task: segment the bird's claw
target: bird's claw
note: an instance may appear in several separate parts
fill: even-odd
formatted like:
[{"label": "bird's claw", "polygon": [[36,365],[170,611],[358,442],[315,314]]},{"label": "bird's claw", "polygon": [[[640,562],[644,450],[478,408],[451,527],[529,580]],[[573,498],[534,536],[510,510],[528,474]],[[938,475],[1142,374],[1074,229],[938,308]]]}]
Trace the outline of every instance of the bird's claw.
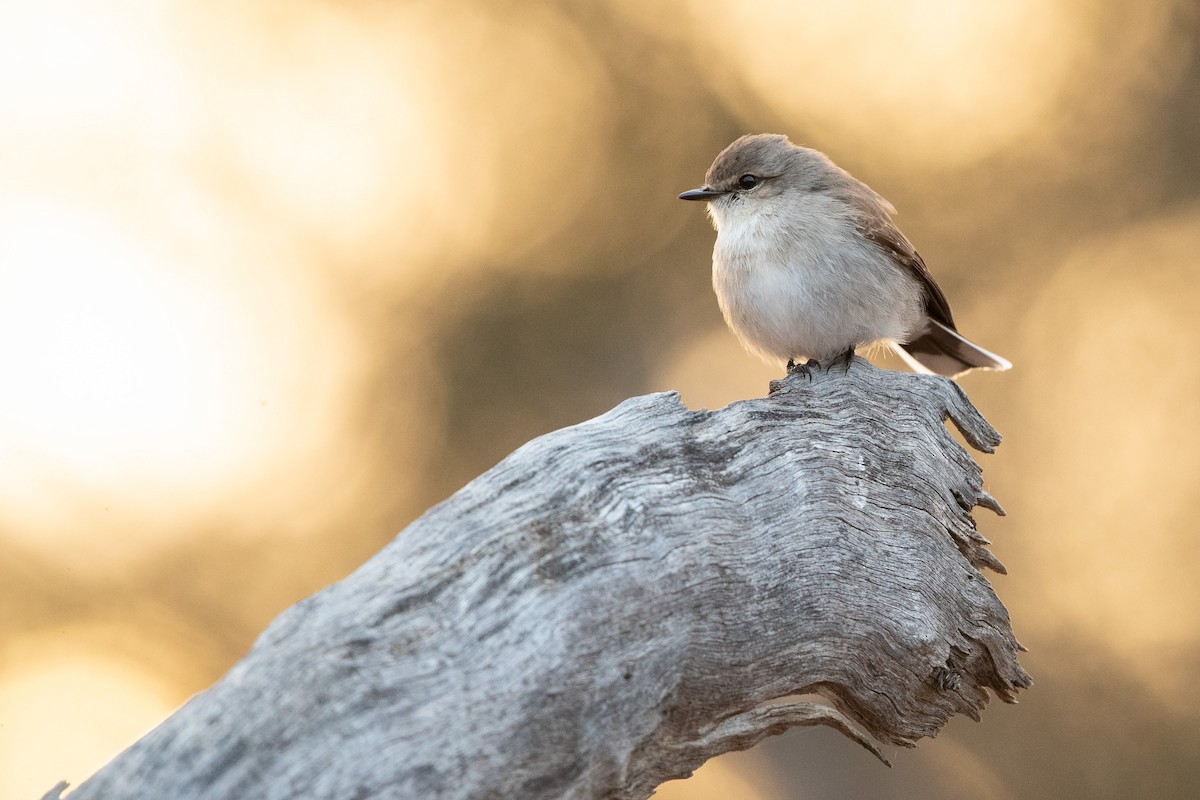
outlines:
[{"label": "bird's claw", "polygon": [[819,363],[813,360],[810,360],[802,364],[797,364],[790,358],[787,363],[787,373],[790,375],[801,375],[806,378],[811,382],[812,378],[812,369],[820,367]]},{"label": "bird's claw", "polygon": [[821,369],[827,372],[835,366],[841,364],[844,369],[844,374],[848,374],[855,356],[855,349],[852,347],[832,358],[824,365],[814,359],[810,359],[802,364],[796,364],[794,359],[789,359],[786,366],[788,375],[798,374],[812,380],[812,371]]}]

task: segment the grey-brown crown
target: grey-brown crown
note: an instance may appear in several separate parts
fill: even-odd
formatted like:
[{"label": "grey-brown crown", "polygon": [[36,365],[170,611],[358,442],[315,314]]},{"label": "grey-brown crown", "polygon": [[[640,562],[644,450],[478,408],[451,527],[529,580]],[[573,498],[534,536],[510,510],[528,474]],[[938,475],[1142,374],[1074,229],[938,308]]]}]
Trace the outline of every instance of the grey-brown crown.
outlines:
[{"label": "grey-brown crown", "polygon": [[712,189],[727,190],[735,189],[740,178],[745,175],[777,179],[783,183],[798,188],[819,190],[833,182],[840,183],[850,177],[818,151],[793,145],[784,134],[748,134],[734,141],[718,155],[706,174],[706,185]]}]

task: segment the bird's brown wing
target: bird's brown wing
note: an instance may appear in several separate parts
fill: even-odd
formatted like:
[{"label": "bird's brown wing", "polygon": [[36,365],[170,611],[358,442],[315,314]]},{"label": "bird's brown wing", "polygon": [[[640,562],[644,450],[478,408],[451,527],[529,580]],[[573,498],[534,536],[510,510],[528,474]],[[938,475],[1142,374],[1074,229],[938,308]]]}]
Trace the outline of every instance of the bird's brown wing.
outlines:
[{"label": "bird's brown wing", "polygon": [[869,202],[867,198],[858,199],[857,227],[860,234],[884,250],[896,265],[911,272],[925,288],[925,304],[927,313],[935,320],[952,329],[956,329],[948,301],[928,270],[922,258],[908,240],[889,219],[885,208],[880,206],[881,197],[875,196],[876,202]]}]

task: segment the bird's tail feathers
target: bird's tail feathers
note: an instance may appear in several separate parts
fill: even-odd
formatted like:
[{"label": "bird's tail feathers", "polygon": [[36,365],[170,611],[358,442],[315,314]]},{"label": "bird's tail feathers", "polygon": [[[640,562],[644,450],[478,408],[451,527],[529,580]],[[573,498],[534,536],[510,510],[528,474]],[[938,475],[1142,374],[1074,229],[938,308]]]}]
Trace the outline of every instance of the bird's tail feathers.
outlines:
[{"label": "bird's tail feathers", "polygon": [[953,329],[930,318],[926,331],[907,344],[893,343],[892,348],[910,367],[919,372],[937,374],[953,378],[971,369],[978,368],[996,370],[1007,370],[1012,366],[1009,361],[969,341]]}]

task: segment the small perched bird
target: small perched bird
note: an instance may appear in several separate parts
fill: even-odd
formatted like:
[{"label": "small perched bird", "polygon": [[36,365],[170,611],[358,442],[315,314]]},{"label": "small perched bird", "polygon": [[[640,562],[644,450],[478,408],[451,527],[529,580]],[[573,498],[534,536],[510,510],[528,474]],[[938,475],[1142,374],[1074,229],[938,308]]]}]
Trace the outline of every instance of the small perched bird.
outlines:
[{"label": "small perched bird", "polygon": [[818,151],[794,145],[783,135],[760,134],[740,137],[718,155],[706,174],[704,187],[679,194],[680,199],[706,202],[717,236],[713,258],[713,284],[724,319],[745,347],[767,361],[786,361],[789,372],[841,361],[848,368],[857,346],[887,341],[914,370],[954,377],[973,368],[1005,370],[1012,364],[958,334],[948,302],[917,252],[891,220],[892,205]]}]

